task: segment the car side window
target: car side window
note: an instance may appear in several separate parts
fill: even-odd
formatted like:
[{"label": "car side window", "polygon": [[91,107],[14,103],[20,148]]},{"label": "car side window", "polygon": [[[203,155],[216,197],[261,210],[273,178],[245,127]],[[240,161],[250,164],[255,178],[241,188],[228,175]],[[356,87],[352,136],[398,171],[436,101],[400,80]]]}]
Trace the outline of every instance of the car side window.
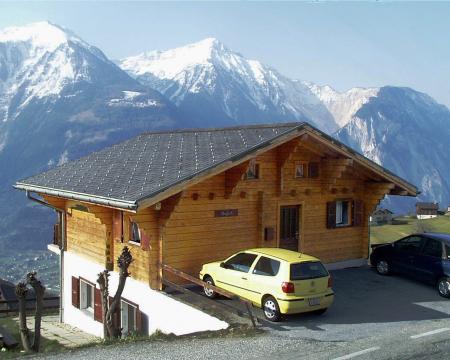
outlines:
[{"label": "car side window", "polygon": [[446,258],[449,259],[450,259],[450,245],[445,245],[446,253]]},{"label": "car side window", "polygon": [[225,262],[225,268],[243,272],[248,272],[250,268],[255,260],[257,256],[258,255],[247,253],[239,253],[231,258]]},{"label": "car side window", "polygon": [[395,244],[395,248],[401,251],[403,251],[413,253],[419,253],[421,249],[423,242],[423,238],[419,236],[411,236],[407,238],[396,242]]},{"label": "car side window", "polygon": [[441,242],[434,239],[429,239],[425,240],[427,241],[423,249],[423,255],[425,255],[435,257],[442,258],[442,244]]},{"label": "car side window", "polygon": [[270,276],[275,276],[278,274],[280,266],[280,262],[276,260],[261,256],[257,263],[256,263],[255,267],[253,271],[253,274],[259,275]]}]

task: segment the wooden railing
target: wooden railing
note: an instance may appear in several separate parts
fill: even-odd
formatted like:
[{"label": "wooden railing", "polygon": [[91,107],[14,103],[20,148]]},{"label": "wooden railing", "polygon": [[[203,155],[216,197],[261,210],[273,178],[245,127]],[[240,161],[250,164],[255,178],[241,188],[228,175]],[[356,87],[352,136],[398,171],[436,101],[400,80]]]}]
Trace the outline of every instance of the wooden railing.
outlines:
[{"label": "wooden railing", "polygon": [[[0,300],[0,314],[5,313],[18,313],[18,300]],[[60,300],[59,296],[54,296],[52,297],[45,297],[43,300],[44,304],[43,309],[59,309],[59,300]],[[32,298],[30,299],[26,299],[26,310],[34,310],[34,304],[37,300]],[[16,304],[17,308],[10,309],[10,304]]]},{"label": "wooden railing", "polygon": [[[207,283],[199,279],[165,264],[162,265],[163,270],[175,275],[192,283],[200,286],[205,287],[215,292],[228,298],[240,301],[245,307],[248,315],[252,323],[253,327],[256,327],[256,322],[251,309],[253,303],[241,297],[226,290],[217,287]],[[172,286],[179,287],[169,281],[163,279],[163,283],[167,283],[167,285]]]}]

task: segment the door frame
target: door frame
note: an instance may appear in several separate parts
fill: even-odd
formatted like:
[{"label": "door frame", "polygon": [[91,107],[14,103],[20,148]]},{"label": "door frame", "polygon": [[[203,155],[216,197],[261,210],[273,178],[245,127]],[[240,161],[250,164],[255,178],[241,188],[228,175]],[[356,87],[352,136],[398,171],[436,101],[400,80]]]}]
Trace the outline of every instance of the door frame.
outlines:
[{"label": "door frame", "polygon": [[304,209],[305,201],[293,200],[289,201],[278,201],[277,206],[277,216],[276,220],[277,224],[276,241],[276,247],[279,248],[280,246],[280,237],[281,229],[280,225],[281,221],[281,207],[286,206],[299,206],[299,228],[298,251],[303,253],[303,248],[304,230],[303,226],[304,222]]}]

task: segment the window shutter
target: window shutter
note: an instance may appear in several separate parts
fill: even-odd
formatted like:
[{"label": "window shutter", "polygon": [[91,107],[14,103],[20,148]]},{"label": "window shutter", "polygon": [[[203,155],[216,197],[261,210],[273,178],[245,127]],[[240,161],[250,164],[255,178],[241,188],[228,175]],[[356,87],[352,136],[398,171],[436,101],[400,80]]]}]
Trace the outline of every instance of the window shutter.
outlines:
[{"label": "window shutter", "polygon": [[359,200],[354,200],[353,203],[353,226],[362,226],[364,221],[364,206],[363,201]]},{"label": "window shutter", "polygon": [[119,242],[119,243],[123,242],[123,225],[122,212],[119,210],[113,210],[113,238],[115,242]]},{"label": "window shutter", "polygon": [[142,314],[138,307],[136,307],[136,332],[139,334],[143,334],[143,333]]},{"label": "window shutter", "polygon": [[327,202],[327,228],[336,228],[336,202],[332,201],[334,202]]},{"label": "window shutter", "polygon": [[100,289],[96,288],[94,288],[94,320],[99,322],[103,322],[103,316],[102,301],[102,297]]},{"label": "window shutter", "polygon": [[319,163],[317,162],[310,162],[308,165],[308,176],[311,178],[318,178],[319,176]]},{"label": "window shutter", "polygon": [[144,250],[149,250],[150,244],[150,236],[147,236],[143,230],[141,228],[141,248]]},{"label": "window shutter", "polygon": [[72,277],[72,305],[77,308],[80,308],[80,279],[78,278]]}]

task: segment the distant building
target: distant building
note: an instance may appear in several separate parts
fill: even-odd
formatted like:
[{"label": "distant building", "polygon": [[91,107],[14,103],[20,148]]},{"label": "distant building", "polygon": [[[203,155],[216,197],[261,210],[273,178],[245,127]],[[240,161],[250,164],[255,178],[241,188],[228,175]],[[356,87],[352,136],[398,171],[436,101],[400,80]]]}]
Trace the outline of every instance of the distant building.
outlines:
[{"label": "distant building", "polygon": [[417,204],[416,202],[416,214],[418,219],[428,219],[432,218],[437,217],[438,213],[438,209],[439,207],[437,203],[418,202]]},{"label": "distant building", "polygon": [[393,212],[387,209],[380,208],[375,211],[371,216],[371,220],[372,224],[376,225],[387,224],[392,224]]}]

